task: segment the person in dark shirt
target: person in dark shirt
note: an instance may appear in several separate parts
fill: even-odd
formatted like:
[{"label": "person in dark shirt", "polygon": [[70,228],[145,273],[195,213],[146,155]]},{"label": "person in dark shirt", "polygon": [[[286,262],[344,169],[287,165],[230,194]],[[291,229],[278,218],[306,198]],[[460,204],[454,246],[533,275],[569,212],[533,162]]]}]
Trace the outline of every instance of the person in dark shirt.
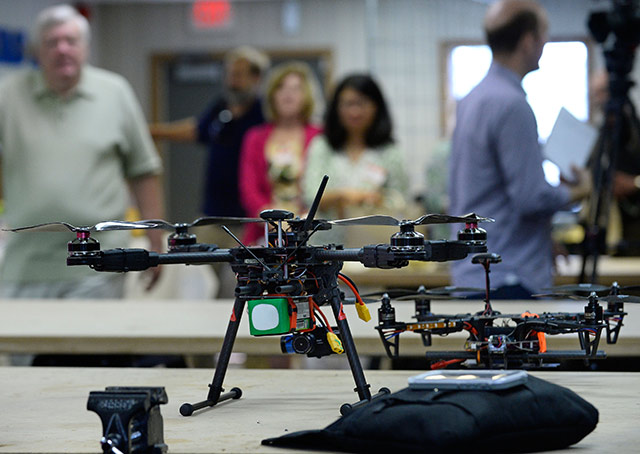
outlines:
[{"label": "person in dark shirt", "polygon": [[225,57],[225,87],[221,97],[212,101],[206,109],[197,117],[192,117],[167,123],[160,123],[149,125],[153,139],[186,142],[198,142],[206,145],[209,150],[204,191],[203,214],[210,216],[243,216],[244,212],[238,196],[238,163],[243,137],[248,129],[264,122],[261,103],[258,95],[261,79],[269,64],[268,58],[261,52],[251,47],[244,46],[231,50]]},{"label": "person in dark shirt", "polygon": [[212,103],[199,117],[197,127],[197,141],[209,146],[209,154],[207,163],[203,209],[204,214],[211,216],[244,216],[245,212],[238,198],[238,170],[240,151],[244,135],[251,127],[264,123],[264,119],[261,103],[257,98],[251,101],[247,111],[235,118],[231,116],[227,100],[223,98]]},{"label": "person in dark shirt", "polygon": [[[150,131],[153,139],[183,142],[198,142],[208,146],[208,151],[202,212],[208,216],[245,216],[239,196],[238,178],[240,153],[244,136],[249,129],[265,121],[259,95],[259,89],[262,77],[268,68],[270,60],[263,53],[251,47],[244,46],[233,49],[225,55],[225,87],[221,97],[212,101],[199,117],[192,117],[167,123],[150,124]],[[229,266],[225,263],[213,265],[219,281],[218,297],[234,297],[235,279]],[[203,243],[214,244],[224,248],[237,246],[234,240],[221,229],[212,227],[198,232],[198,240]],[[229,226],[238,238],[242,236],[241,226]]]}]

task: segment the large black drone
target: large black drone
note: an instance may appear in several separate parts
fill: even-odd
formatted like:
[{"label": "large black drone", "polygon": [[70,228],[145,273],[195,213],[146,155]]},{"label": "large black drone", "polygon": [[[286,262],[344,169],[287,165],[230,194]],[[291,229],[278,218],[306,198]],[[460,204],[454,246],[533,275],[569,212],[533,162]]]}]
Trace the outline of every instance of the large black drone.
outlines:
[{"label": "large black drone", "polygon": [[[610,287],[591,284],[568,285],[550,288],[553,293],[538,296],[558,298],[587,300],[582,312],[546,312],[538,314],[527,311],[519,314],[503,314],[493,309],[490,301],[489,264],[501,262],[497,254],[480,254],[473,257],[472,262],[483,265],[486,275],[486,289],[446,287],[428,290],[423,287],[416,290],[397,289],[362,296],[382,296],[381,305],[378,311],[378,331],[387,354],[391,358],[399,358],[400,334],[406,331],[420,333],[424,347],[432,346],[432,335],[445,336],[452,333],[465,331],[469,334],[462,351],[427,352],[426,356],[432,369],[457,366],[463,363],[468,367],[507,368],[531,368],[548,367],[562,360],[577,359],[588,361],[605,357],[605,353],[598,350],[601,334],[605,329],[607,344],[616,344],[626,314],[623,303],[639,303],[640,297],[622,294],[621,291],[639,287],[621,287],[615,284]],[[474,314],[460,314],[452,315],[434,314],[431,310],[431,300],[462,298],[469,293],[484,294],[484,309]],[[568,334],[577,333],[581,350],[573,351],[547,351],[546,335]],[[415,322],[396,321],[395,308],[391,305],[391,300],[415,300]],[[603,308],[599,302],[607,302],[607,307]],[[607,296],[597,296],[605,291]],[[456,297],[451,295],[461,293]]]},{"label": "large black drone", "polygon": [[[113,272],[139,271],[164,264],[205,264],[227,261],[237,276],[236,297],[212,382],[206,400],[193,404],[185,403],[179,411],[186,417],[195,411],[241,395],[241,390],[237,388],[223,394],[223,382],[242,314],[247,304],[252,335],[280,335],[282,351],[316,357],[346,352],[360,402],[342,405],[341,413],[372,399],[343,308],[343,295],[338,286],[338,280],[343,281],[356,295],[359,317],[366,320],[371,317],[353,282],[340,272],[344,261],[361,262],[364,266],[388,269],[405,267],[412,261],[446,261],[463,259],[470,253],[486,252],[486,232],[477,223],[492,220],[471,214],[459,217],[428,213],[412,222],[379,215],[334,221],[314,220],[315,214],[328,179],[325,175],[306,219],[295,218],[290,211],[268,210],[261,213],[260,218],[235,218],[213,217],[201,218],[189,224],[172,224],[162,220],[152,220],[133,222],[104,222],[91,227],[77,227],[64,223],[47,223],[13,230],[73,230],[77,238],[68,244],[67,265],[86,265],[98,271]],[[392,235],[389,244],[368,245],[360,248],[345,248],[334,244],[315,246],[308,244],[308,240],[316,231],[329,229],[334,225],[399,225],[400,231]],[[197,243],[195,235],[188,231],[192,226],[219,225],[233,236],[224,224],[264,222],[266,246],[247,247],[234,237],[240,246],[223,250],[215,245]],[[131,229],[165,229],[173,232],[168,238],[169,248],[168,253],[158,253],[140,249],[122,249],[100,250],[99,242],[90,236],[91,231],[126,230]],[[464,222],[467,226],[458,233],[458,240],[426,241],[423,235],[415,231],[415,225]],[[327,304],[331,307],[337,326],[332,327],[320,309]],[[385,388],[377,394],[389,392]]]}]

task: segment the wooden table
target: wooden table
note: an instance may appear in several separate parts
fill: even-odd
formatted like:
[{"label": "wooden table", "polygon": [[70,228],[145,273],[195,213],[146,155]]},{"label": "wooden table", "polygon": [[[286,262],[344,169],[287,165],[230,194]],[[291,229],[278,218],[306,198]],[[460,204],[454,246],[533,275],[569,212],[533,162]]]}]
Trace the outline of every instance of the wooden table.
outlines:
[{"label": "wooden table", "polygon": [[[99,441],[102,431],[98,415],[85,409],[90,391],[103,390],[107,386],[165,386],[170,402],[160,407],[164,420],[164,438],[170,453],[292,453],[296,451],[260,446],[260,440],[300,430],[321,429],[337,419],[340,404],[354,401],[353,382],[348,371],[229,370],[225,387],[240,386],[244,394],[240,400],[227,402],[187,418],[179,416],[178,409],[183,402],[192,402],[205,397],[212,374],[208,370],[190,369],[185,370],[164,369],[0,368],[0,404],[0,453],[94,453],[100,451]],[[595,430],[578,444],[576,449],[582,453],[614,452],[618,454],[637,452],[640,440],[637,424],[640,408],[640,373],[540,372],[533,375],[570,388],[599,409],[599,423]],[[418,372],[406,371],[366,371],[367,379],[375,391],[384,385],[395,391],[407,386],[407,378]]]},{"label": "wooden table", "polygon": [[[450,285],[449,263],[427,262],[412,262],[408,267],[401,269],[385,270],[374,268],[366,268],[357,262],[346,262],[343,269],[359,286],[388,288],[393,287],[403,287],[416,288],[421,285],[428,287],[437,287]],[[640,285],[640,258],[629,258],[604,256],[599,258],[599,282],[608,286],[616,280],[621,286],[628,285]],[[580,256],[571,256],[566,259],[559,259],[558,264],[558,271],[555,278],[555,285],[574,284],[578,282],[582,262]]]},{"label": "wooden table", "polygon": [[[213,354],[220,350],[232,307],[231,300],[203,301],[112,301],[0,300],[0,352],[15,353],[105,353],[132,354]],[[386,355],[374,326],[377,322],[377,304],[369,304],[372,318],[368,324],[358,319],[353,306],[344,306],[358,351],[362,355]],[[603,339],[600,346],[610,356],[640,356],[640,304],[627,304],[624,309],[629,313],[617,344],[607,345]],[[507,313],[558,311],[580,312],[584,302],[567,300],[563,301],[496,301],[493,305],[495,310]],[[280,354],[280,336],[253,337],[249,335],[248,317],[244,314],[233,351],[261,355]],[[431,309],[437,313],[457,314],[474,313],[482,309],[482,301],[434,301]],[[461,350],[467,333],[456,333],[445,337],[434,336],[432,350]],[[401,355],[422,356],[426,350],[417,334],[406,333],[401,336]],[[548,336],[549,349],[570,350],[579,348],[577,334]],[[412,302],[396,302],[397,320],[409,322],[414,311]],[[325,314],[333,322],[332,310],[323,307]]]}]

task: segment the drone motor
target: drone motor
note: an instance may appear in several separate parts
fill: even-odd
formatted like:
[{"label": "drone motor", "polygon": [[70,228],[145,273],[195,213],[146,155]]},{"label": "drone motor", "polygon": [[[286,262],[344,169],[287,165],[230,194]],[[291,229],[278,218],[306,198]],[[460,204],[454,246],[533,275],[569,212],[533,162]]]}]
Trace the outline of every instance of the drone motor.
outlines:
[{"label": "drone motor", "polygon": [[170,251],[176,250],[194,245],[196,244],[196,235],[194,234],[188,233],[188,224],[182,224],[176,226],[176,231],[168,236],[168,246]]},{"label": "drone motor", "polygon": [[381,305],[378,309],[379,326],[383,327],[388,326],[393,326],[396,322],[396,315],[395,308],[391,305],[389,296],[386,294],[384,294],[381,301]]},{"label": "drone motor", "polygon": [[486,230],[479,228],[477,222],[467,222],[464,229],[460,230],[457,235],[459,241],[467,242],[470,253],[477,252],[479,253],[487,251],[486,246],[487,234]]},{"label": "drone motor", "polygon": [[595,325],[601,324],[604,318],[603,308],[598,303],[598,298],[596,293],[592,292],[588,299],[588,303],[584,308],[584,318],[586,324]]},{"label": "drone motor", "polygon": [[390,239],[390,243],[393,247],[410,249],[424,247],[424,235],[415,231],[415,227],[413,223],[402,223],[400,226],[400,231],[392,235]]},{"label": "drone motor", "polygon": [[88,230],[80,229],[76,231],[76,238],[73,240],[68,242],[68,253],[77,256],[93,256],[100,252],[100,245],[98,241],[90,236],[90,231]]}]

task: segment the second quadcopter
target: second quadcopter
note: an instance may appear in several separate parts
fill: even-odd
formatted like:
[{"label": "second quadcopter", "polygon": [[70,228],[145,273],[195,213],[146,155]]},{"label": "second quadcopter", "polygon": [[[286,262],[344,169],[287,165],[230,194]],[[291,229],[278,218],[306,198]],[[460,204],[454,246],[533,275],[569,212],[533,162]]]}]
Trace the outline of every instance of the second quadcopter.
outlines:
[{"label": "second quadcopter", "polygon": [[[457,332],[466,332],[468,336],[462,349],[457,351],[426,351],[426,357],[432,369],[461,366],[487,368],[537,368],[555,366],[559,360],[580,359],[586,362],[605,358],[605,352],[598,350],[602,332],[606,332],[606,341],[610,344],[616,343],[625,317],[624,303],[639,303],[640,297],[622,294],[628,287],[622,288],[615,284],[610,287],[588,284],[572,285],[552,288],[553,293],[536,296],[584,300],[586,304],[581,312],[546,312],[538,313],[526,311],[512,314],[504,314],[493,309],[490,299],[489,273],[491,264],[501,262],[497,254],[480,254],[473,257],[472,262],[484,266],[486,275],[486,289],[446,287],[428,290],[423,287],[417,291],[401,290],[391,290],[362,296],[382,296],[378,316],[377,329],[386,352],[390,358],[398,358],[400,354],[400,335],[406,331],[418,333],[425,347],[431,346],[433,335],[444,336]],[[450,295],[475,293],[479,298],[480,292],[484,298],[484,306],[482,310],[472,314],[439,314],[431,312],[431,300],[444,300],[464,297]],[[547,335],[577,334],[579,349],[568,351],[551,350],[547,348]],[[392,300],[413,300],[415,304],[414,322],[397,321]],[[605,296],[598,296],[604,291],[609,293]],[[606,309],[599,303],[607,303]]]}]

